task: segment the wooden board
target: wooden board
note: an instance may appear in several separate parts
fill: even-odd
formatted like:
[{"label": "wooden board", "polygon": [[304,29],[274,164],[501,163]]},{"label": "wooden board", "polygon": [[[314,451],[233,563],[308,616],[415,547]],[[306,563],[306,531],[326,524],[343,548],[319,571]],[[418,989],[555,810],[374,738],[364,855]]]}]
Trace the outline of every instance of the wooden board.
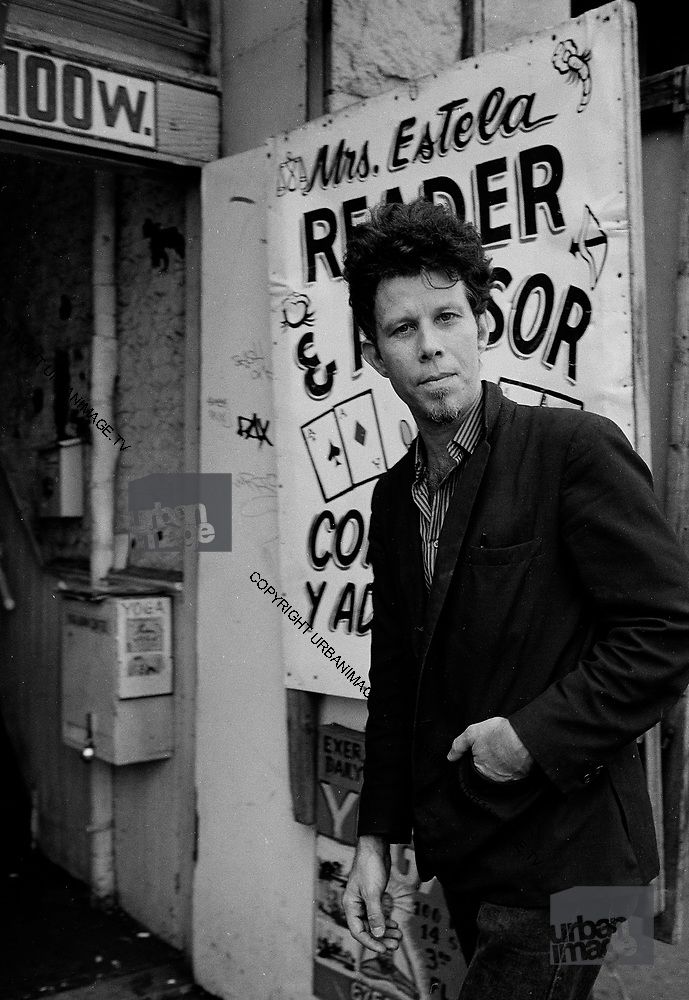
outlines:
[{"label": "wooden board", "polygon": [[0,66],[0,135],[35,137],[56,145],[107,151],[123,156],[200,165],[218,157],[220,128],[220,98],[215,88],[193,86],[182,82],[174,83],[160,78],[154,67],[125,71],[113,70],[107,62],[82,57],[60,56],[44,50],[39,51],[14,42],[4,48],[4,65]]}]

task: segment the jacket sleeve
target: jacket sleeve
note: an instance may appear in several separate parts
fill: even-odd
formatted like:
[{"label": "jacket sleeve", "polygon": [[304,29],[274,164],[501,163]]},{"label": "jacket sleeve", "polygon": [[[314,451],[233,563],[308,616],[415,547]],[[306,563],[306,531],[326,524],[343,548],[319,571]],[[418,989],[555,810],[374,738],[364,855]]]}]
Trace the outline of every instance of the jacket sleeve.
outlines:
[{"label": "jacket sleeve", "polygon": [[605,418],[589,416],[570,438],[560,489],[560,529],[562,541],[571,557],[595,623],[594,641],[574,669],[509,718],[512,726],[538,764],[564,793],[580,788],[623,747],[652,727],[680,696],[689,681],[689,564],[676,538],[657,507],[649,471],[617,426]]},{"label": "jacket sleeve", "polygon": [[408,638],[410,629],[405,621],[400,586],[389,551],[390,542],[383,532],[390,515],[381,498],[381,481],[374,490],[369,533],[369,555],[373,570],[373,608],[371,656],[363,786],[359,806],[358,835],[373,834],[385,837],[390,843],[410,843],[412,828],[412,792],[411,755],[414,703],[414,659]]}]

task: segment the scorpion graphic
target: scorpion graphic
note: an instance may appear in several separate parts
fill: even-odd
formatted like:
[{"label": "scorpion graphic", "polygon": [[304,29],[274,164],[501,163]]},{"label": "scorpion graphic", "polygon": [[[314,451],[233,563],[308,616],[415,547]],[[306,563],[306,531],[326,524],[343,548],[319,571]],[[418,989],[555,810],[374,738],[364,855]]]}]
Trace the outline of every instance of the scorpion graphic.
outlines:
[{"label": "scorpion graphic", "polygon": [[553,53],[552,62],[556,70],[561,74],[567,76],[569,83],[580,81],[582,85],[582,94],[577,109],[578,113],[582,112],[589,102],[591,97],[592,83],[590,67],[591,50],[584,50],[579,52],[576,42],[570,38],[560,42]]}]

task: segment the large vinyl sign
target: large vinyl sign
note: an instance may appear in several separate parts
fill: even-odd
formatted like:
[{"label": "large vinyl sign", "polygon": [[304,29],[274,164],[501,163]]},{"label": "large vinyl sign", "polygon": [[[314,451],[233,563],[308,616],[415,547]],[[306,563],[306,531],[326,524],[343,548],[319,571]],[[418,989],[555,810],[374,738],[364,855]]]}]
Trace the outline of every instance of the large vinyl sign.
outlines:
[{"label": "large vinyl sign", "polygon": [[416,433],[411,417],[384,380],[364,364],[341,276],[346,237],[374,203],[425,198],[443,203],[478,227],[494,265],[494,299],[490,307],[491,341],[482,361],[483,377],[500,384],[508,397],[528,404],[587,408],[612,417],[643,451],[647,432],[640,301],[642,296],[638,118],[634,23],[629,4],[615,3],[510,47],[466,61],[453,70],[312,123],[275,140],[270,153],[275,175],[270,204],[271,305],[280,507],[281,587],[287,602],[307,617],[311,630],[297,629],[285,614],[284,639],[287,685],[357,698],[366,695],[371,607],[367,541],[370,496],[376,480],[401,457]]}]

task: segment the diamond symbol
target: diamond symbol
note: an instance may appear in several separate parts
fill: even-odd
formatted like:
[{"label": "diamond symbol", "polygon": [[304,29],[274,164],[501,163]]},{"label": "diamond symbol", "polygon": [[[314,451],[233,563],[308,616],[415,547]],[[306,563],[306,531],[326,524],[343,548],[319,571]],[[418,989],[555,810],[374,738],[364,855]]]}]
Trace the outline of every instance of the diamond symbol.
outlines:
[{"label": "diamond symbol", "polygon": [[355,424],[354,436],[354,440],[358,443],[363,446],[365,442],[366,436],[366,430],[357,420]]}]

